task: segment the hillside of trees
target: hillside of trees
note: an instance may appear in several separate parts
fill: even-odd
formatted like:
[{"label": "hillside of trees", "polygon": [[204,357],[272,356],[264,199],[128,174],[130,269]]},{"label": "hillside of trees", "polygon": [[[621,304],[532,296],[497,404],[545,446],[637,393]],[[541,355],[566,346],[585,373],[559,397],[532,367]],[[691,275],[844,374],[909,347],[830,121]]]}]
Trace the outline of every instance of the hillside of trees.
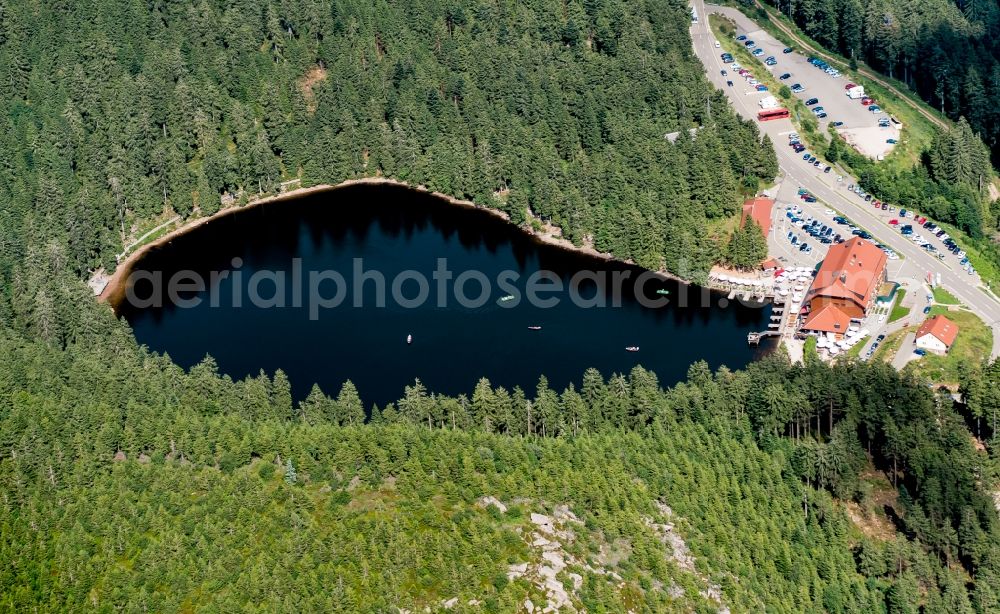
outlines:
[{"label": "hillside of trees", "polygon": [[[470,610],[515,611],[526,598],[544,604],[546,596],[528,577],[508,579],[509,566],[541,560],[526,538],[530,515],[566,506],[579,520],[563,547],[574,558],[563,580],[575,604],[591,611],[719,609],[703,592],[716,585],[731,611],[923,612],[991,612],[1000,608],[1000,526],[986,485],[996,483],[994,459],[974,448],[966,420],[991,442],[999,403],[989,391],[1000,385],[1000,363],[972,370],[963,385],[968,407],[882,364],[791,366],[781,354],[736,372],[693,364],[686,381],[664,391],[652,373],[639,369],[607,378],[588,370],[577,387],[553,391],[543,377],[535,390],[506,390],[480,380],[465,397],[443,397],[415,382],[396,403],[369,408],[348,382],[333,396],[316,389],[302,403],[293,403],[283,373],[235,382],[217,373],[211,358],[186,373],[167,359],[137,347],[126,326],[97,305],[84,308],[80,334],[63,349],[6,328],[0,334],[0,546],[0,605],[10,611],[57,609],[358,611],[435,608],[455,597]],[[665,523],[664,504],[695,559],[695,572],[677,562],[674,548],[652,526]],[[888,533],[872,535],[850,519],[848,501],[885,515]],[[891,496],[891,509],[879,509],[887,493],[875,493],[868,474],[878,474]],[[485,496],[508,502],[506,512],[477,504]]]},{"label": "hillside of trees", "polygon": [[[581,374],[580,386],[507,390],[482,379],[457,398],[438,395],[415,380],[392,405],[370,407],[349,382],[296,403],[282,371],[233,382],[208,358],[188,372],[137,345],[130,331],[79,280],[96,266],[111,267],[125,240],[167,215],[209,215],[227,198],[248,199],[294,177],[306,185],[380,173],[505,210],[517,222],[529,211],[562,226],[567,236],[651,266],[700,268],[722,256],[744,261],[760,247],[752,224],[727,247],[709,236],[712,224],[737,213],[740,191],[776,174],[774,150],[709,87],[691,53],[686,7],[680,0],[372,3],[258,0],[64,3],[0,0],[0,344],[0,609],[7,611],[392,611],[396,609],[508,612],[553,598],[539,576],[556,552],[566,564],[556,578],[575,607],[589,611],[774,611],[982,613],[1000,610],[1000,525],[990,492],[999,478],[994,455],[1000,363],[974,365],[962,383],[960,402],[882,364],[792,365],[780,353],[738,372],[693,364],[685,381],[665,390],[650,371]],[[535,513],[561,519],[547,541],[538,543]],[[931,158],[928,172],[972,176]]]},{"label": "hillside of trees", "polygon": [[[386,175],[507,211],[517,223],[527,210],[562,227],[566,236],[654,268],[702,271],[716,259],[720,247],[709,238],[708,223],[736,213],[741,189],[777,173],[775,153],[751,122],[740,121],[708,83],[690,47],[686,6],[681,0],[630,2],[616,0],[496,2],[425,0],[404,3],[333,1],[275,2],[270,0],[64,3],[1,0],[0,9],[0,148],[5,152],[0,168],[0,275],[6,289],[32,246],[58,242],[79,275],[100,266],[110,270],[127,239],[165,216],[211,214],[225,197],[241,200],[276,191],[280,181],[301,177],[303,186],[365,176]],[[674,143],[663,137],[677,131],[685,135]]]}]

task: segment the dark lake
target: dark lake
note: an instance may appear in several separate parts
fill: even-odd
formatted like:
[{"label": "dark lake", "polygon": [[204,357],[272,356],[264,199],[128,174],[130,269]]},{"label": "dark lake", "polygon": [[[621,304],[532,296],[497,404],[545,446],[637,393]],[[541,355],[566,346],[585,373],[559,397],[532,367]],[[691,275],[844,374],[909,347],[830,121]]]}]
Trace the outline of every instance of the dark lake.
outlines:
[{"label": "dark lake", "polygon": [[[139,342],[189,368],[211,353],[222,371],[234,378],[283,368],[291,380],[296,399],[304,398],[314,382],[333,396],[347,378],[355,382],[366,404],[391,402],[402,396],[404,386],[418,378],[432,391],[456,395],[471,392],[479,377],[509,388],[517,385],[532,392],[542,373],[558,391],[573,381],[578,386],[585,368],[596,367],[606,376],[640,365],[657,373],[664,387],[683,379],[690,363],[703,358],[712,367],[740,368],[755,358],[745,334],[766,328],[771,309],[718,304],[723,297],[655,278],[644,285],[640,302],[634,283],[643,270],[542,244],[500,219],[481,211],[458,207],[422,193],[392,186],[358,186],[249,209],[216,220],[149,252],[134,269],[161,275],[164,283],[181,270],[194,271],[205,280],[205,290],[179,292],[181,299],[201,299],[198,306],[181,308],[164,296],[162,306],[135,307],[125,300],[117,309],[130,323]],[[526,291],[530,275],[541,270],[552,271],[563,284],[563,292],[537,292],[538,298],[558,300],[554,308],[531,304]],[[385,278],[385,307],[378,307],[378,284],[369,278],[356,294],[358,258],[362,270]],[[136,281],[133,294],[143,300],[153,297],[153,281]],[[589,277],[571,288],[572,276],[582,269],[602,274],[608,283]],[[642,306],[664,288],[670,291],[668,306]],[[614,274],[631,276],[621,287],[620,306],[614,308]],[[450,281],[432,277],[442,257],[453,277]],[[475,303],[484,290],[475,270],[491,283],[489,301]],[[414,307],[421,292],[419,276],[427,278],[427,300]],[[283,274],[284,307],[277,306],[276,289]],[[593,302],[604,296],[608,307],[577,306],[579,301]],[[454,286],[461,275],[466,302],[461,304]],[[512,291],[496,282],[505,270]],[[395,279],[403,301],[392,298]],[[551,288],[555,282],[545,278],[535,283]],[[265,304],[254,305],[252,289]],[[342,304],[330,308],[341,290]],[[679,306],[686,294],[689,307]],[[499,300],[512,293],[516,300]]]}]

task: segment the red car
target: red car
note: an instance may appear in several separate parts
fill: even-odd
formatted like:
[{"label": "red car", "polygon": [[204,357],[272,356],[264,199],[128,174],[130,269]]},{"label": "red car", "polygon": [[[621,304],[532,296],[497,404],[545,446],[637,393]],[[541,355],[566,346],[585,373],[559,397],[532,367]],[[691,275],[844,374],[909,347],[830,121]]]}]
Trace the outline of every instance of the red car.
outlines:
[{"label": "red car", "polygon": [[862,105],[867,106],[874,104],[874,99],[867,97],[863,98],[862,97],[861,103]]},{"label": "red car", "polygon": [[898,219],[893,219],[889,221],[888,224],[893,225],[898,225]]},{"label": "red car", "polygon": [[845,90],[849,90],[857,86],[853,83],[847,83],[844,88]]},{"label": "red car", "polygon": [[916,219],[917,223],[922,224],[926,223],[927,219],[928,218],[924,217],[920,216],[917,220]]}]

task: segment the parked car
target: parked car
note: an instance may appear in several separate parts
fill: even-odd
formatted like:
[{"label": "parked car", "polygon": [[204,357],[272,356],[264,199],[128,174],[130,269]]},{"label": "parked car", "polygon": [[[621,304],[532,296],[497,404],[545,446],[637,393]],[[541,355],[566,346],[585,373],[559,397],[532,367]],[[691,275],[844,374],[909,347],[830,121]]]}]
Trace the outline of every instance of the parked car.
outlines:
[{"label": "parked car", "polygon": [[756,91],[764,92],[768,91],[768,87],[762,84],[759,84],[755,86]]},{"label": "parked car", "polygon": [[888,144],[897,144],[898,141],[895,139],[889,138],[891,139],[887,139],[886,142]]},{"label": "parked car", "polygon": [[922,357],[926,355],[926,350],[922,348],[918,348],[914,350],[914,354]]},{"label": "parked car", "polygon": [[727,72],[725,69],[723,69],[720,71],[722,76],[727,76],[728,73]]},{"label": "parked car", "polygon": [[835,121],[830,124],[834,127],[839,127],[843,126],[844,123],[841,121]]},{"label": "parked car", "polygon": [[849,90],[855,87],[857,87],[857,85],[853,83],[847,83],[844,87],[845,90]]},{"label": "parked car", "polygon": [[863,97],[861,100],[861,105],[866,106],[870,105],[874,103],[874,99],[873,99],[869,97]]},{"label": "parked car", "polygon": [[727,80],[727,86],[733,86],[733,82],[731,80]]},{"label": "parked car", "polygon": [[801,85],[802,84],[796,83],[792,85],[791,90],[795,93],[800,93],[806,89]]},{"label": "parked car", "polygon": [[793,50],[793,48],[789,47],[787,47],[783,49],[783,53],[787,54],[792,52]]},{"label": "parked car", "polygon": [[755,45],[754,41],[750,40],[746,40],[744,43],[745,46],[749,48],[755,46]]},{"label": "parked car", "polygon": [[888,224],[893,226],[897,226],[899,223],[898,219],[891,219],[888,223]]},{"label": "parked car", "polygon": [[877,114],[881,113],[882,111],[880,107],[876,105],[872,105],[868,107],[870,112]]},{"label": "parked car", "polygon": [[739,35],[736,40],[740,41],[744,41],[747,40],[747,36],[745,35]]},{"label": "parked car", "polygon": [[764,51],[761,49],[757,48],[752,51],[752,55],[756,57],[763,55]]},{"label": "parked car", "polygon": [[721,45],[719,41],[715,41],[714,44],[716,48],[720,48],[721,46]]},{"label": "parked car", "polygon": [[792,74],[788,73],[784,73],[778,78],[781,80],[786,80],[790,78]]}]

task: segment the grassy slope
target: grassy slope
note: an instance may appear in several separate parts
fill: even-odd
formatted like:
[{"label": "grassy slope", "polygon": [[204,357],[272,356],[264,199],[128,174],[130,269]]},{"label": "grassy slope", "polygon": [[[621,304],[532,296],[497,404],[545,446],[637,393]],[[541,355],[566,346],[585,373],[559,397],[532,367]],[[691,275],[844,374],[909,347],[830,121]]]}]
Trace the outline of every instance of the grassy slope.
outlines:
[{"label": "grassy slope", "polygon": [[992,347],[992,331],[981,319],[971,312],[964,309],[953,311],[941,306],[933,306],[928,317],[941,314],[956,324],[960,331],[954,345],[947,355],[941,356],[930,354],[912,363],[912,368],[921,375],[937,383],[946,384],[957,384],[966,365],[980,362],[990,355]]},{"label": "grassy slope", "polygon": [[910,308],[902,306],[902,303],[906,295],[906,290],[902,289],[899,289],[896,294],[895,302],[888,319],[890,323],[901,319],[907,316],[910,312]]}]

